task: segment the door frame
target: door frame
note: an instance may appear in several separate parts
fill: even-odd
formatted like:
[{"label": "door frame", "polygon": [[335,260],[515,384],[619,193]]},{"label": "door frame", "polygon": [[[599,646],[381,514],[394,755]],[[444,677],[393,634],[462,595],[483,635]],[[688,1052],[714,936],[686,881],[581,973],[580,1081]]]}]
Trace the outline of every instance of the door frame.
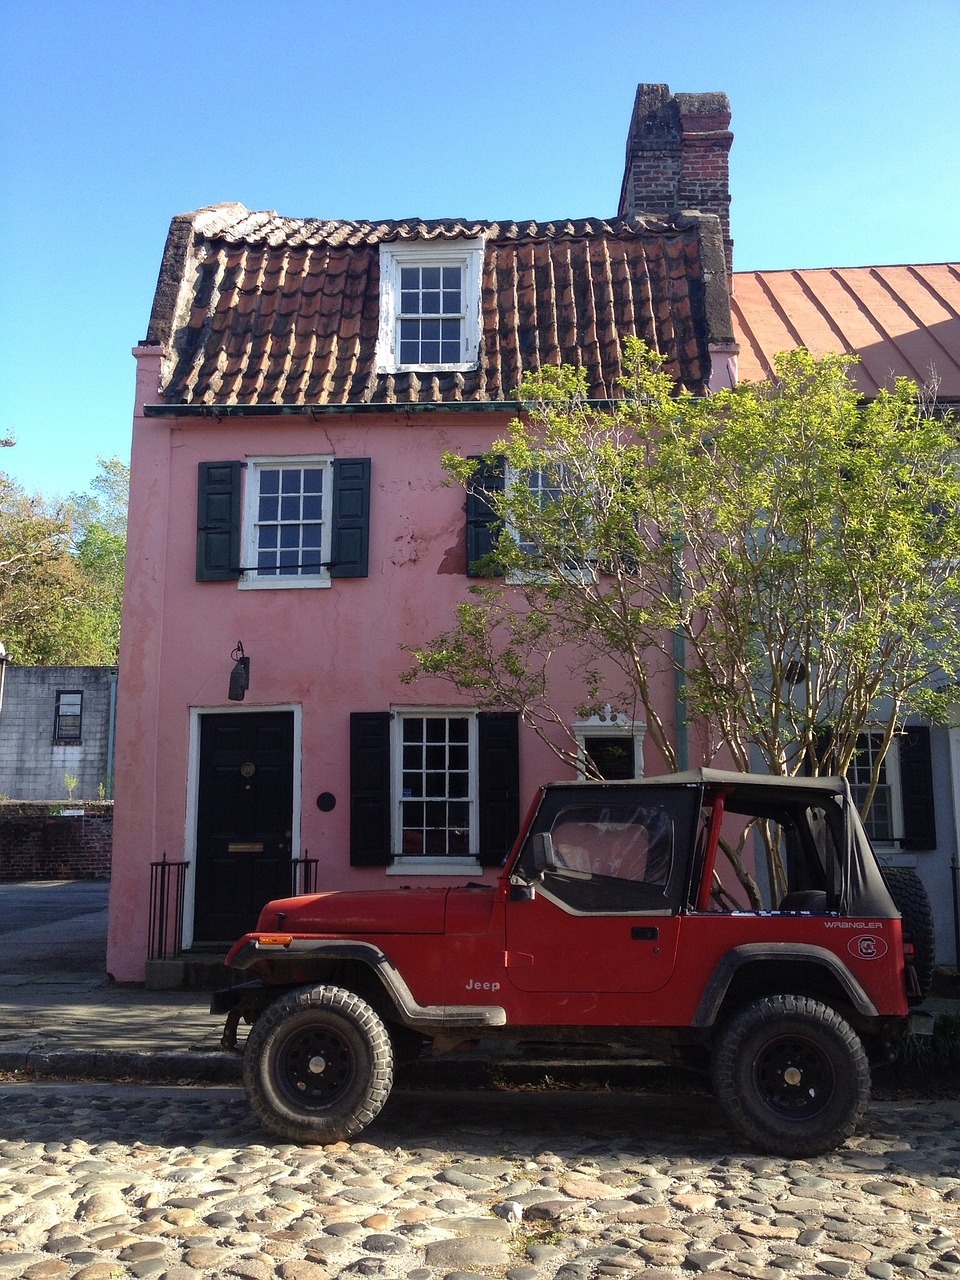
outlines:
[{"label": "door frame", "polygon": [[201,719],[206,715],[236,715],[285,712],[293,712],[292,789],[291,861],[300,855],[300,841],[302,786],[302,708],[300,704],[286,703],[271,705],[253,705],[245,707],[190,707],[189,712],[189,740],[188,751],[184,855],[189,864],[185,879],[182,946],[185,951],[193,945],[195,901],[195,885],[197,854],[197,828],[199,804],[200,740]]}]

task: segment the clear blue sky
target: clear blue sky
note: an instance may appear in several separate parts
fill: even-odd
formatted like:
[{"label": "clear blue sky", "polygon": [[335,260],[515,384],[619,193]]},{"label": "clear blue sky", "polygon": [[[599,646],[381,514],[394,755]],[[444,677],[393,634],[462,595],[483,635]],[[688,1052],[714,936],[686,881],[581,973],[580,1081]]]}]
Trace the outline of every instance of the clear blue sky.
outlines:
[{"label": "clear blue sky", "polygon": [[939,261],[960,259],[960,3],[956,0],[710,0],[458,0],[259,0],[151,0],[2,0],[0,15],[0,435],[15,434],[17,446],[0,452],[0,465],[27,487],[53,496],[88,487],[98,454],[128,456],[134,385],[132,347],[144,336],[169,220],[175,214],[229,199],[294,216],[540,218],[615,214],[629,117],[638,81],[665,82],[675,91],[725,90],[733,108],[732,215],[736,266],[742,269]]}]

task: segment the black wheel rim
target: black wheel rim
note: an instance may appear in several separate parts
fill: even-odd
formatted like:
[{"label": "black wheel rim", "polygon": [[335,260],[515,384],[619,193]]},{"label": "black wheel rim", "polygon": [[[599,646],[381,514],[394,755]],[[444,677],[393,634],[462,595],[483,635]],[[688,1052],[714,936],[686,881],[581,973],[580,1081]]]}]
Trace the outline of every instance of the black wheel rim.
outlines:
[{"label": "black wheel rim", "polygon": [[357,1072],[356,1058],[350,1044],[336,1032],[324,1027],[311,1027],[291,1032],[284,1041],[277,1056],[277,1084],[291,1102],[298,1107],[318,1110],[334,1106],[351,1087]]},{"label": "black wheel rim", "polygon": [[754,1064],[755,1085],[765,1106],[783,1118],[800,1120],[819,1115],[828,1105],[835,1089],[835,1073],[829,1056],[813,1041],[799,1036],[783,1036],[771,1042],[758,1054]]}]

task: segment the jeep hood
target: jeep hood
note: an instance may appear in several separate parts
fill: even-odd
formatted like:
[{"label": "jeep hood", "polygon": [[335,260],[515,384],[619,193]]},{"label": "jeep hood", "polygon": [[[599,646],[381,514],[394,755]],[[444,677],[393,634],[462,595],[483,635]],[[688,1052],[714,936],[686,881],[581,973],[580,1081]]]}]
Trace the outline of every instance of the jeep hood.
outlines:
[{"label": "jeep hood", "polygon": [[352,934],[441,934],[444,930],[446,901],[450,890],[445,888],[369,891],[332,891],[271,901],[261,912],[256,931],[327,935]]}]

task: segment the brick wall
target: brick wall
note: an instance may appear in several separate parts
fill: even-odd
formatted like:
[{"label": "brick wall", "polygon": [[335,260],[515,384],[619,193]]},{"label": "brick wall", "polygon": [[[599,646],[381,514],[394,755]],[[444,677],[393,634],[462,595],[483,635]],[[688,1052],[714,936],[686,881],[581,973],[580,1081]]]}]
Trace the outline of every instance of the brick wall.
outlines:
[{"label": "brick wall", "polygon": [[721,223],[728,273],[732,271],[733,243],[730,234],[729,153],[733,136],[729,129],[731,118],[729,101],[724,93],[673,93],[664,84],[640,84],[638,88],[627,140],[625,171],[619,208],[620,215],[649,213],[667,216],[679,210],[696,210],[717,215]]},{"label": "brick wall", "polygon": [[[82,805],[55,805],[32,802],[0,801],[0,881],[13,881],[110,878],[113,818],[113,802],[86,802]],[[70,815],[59,810],[81,808],[82,815]]]}]

